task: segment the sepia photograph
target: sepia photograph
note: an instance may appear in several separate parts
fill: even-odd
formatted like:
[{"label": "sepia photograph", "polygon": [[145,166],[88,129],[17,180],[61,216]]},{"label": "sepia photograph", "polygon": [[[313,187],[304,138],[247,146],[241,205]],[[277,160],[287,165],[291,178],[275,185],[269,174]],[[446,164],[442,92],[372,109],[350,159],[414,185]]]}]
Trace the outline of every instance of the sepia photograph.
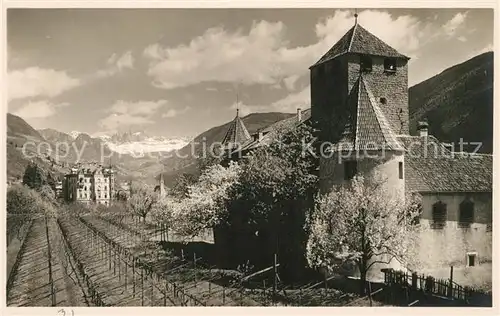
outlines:
[{"label": "sepia photograph", "polygon": [[4,13],[6,30],[6,137],[5,282],[5,307],[171,307],[175,306],[306,307],[481,307],[493,310],[493,77],[495,9],[491,8],[7,8]]}]

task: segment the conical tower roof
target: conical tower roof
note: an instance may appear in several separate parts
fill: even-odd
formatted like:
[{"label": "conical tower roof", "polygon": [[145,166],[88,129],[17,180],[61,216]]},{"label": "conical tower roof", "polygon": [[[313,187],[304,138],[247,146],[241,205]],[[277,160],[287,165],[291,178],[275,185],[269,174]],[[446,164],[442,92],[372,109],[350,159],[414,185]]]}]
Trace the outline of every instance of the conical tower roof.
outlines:
[{"label": "conical tower roof", "polygon": [[405,56],[365,29],[357,23],[337,42],[337,43],[312,66],[313,67],[317,65],[333,59],[338,56],[347,53],[356,53],[380,56],[388,57],[409,59],[409,57]]},{"label": "conical tower roof", "polygon": [[230,124],[228,129],[221,143],[226,146],[232,146],[236,144],[242,145],[251,139],[251,137],[243,122],[239,116],[239,110],[237,110],[237,114],[233,120]]}]

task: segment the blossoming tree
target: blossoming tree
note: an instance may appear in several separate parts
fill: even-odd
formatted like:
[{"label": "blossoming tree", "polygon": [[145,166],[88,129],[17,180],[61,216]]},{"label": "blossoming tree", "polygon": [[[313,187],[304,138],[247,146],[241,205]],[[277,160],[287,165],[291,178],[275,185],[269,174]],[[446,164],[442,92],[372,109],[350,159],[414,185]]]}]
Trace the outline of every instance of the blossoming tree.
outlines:
[{"label": "blossoming tree", "polygon": [[376,175],[368,179],[358,175],[347,185],[335,187],[330,193],[318,198],[317,205],[309,220],[310,233],[307,248],[307,257],[309,265],[313,267],[324,268],[331,271],[343,264],[349,262],[355,263],[359,270],[361,282],[361,293],[365,291],[367,272],[377,263],[388,264],[394,259],[411,268],[416,262],[416,258],[413,247],[419,232],[420,227],[417,220],[420,212],[420,197],[416,195],[402,196],[390,191],[384,186],[385,180]]}]

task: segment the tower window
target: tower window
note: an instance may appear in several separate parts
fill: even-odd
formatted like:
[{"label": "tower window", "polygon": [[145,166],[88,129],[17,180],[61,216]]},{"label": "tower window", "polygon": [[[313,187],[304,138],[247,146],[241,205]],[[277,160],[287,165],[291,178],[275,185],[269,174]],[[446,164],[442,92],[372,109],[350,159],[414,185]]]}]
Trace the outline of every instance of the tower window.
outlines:
[{"label": "tower window", "polygon": [[389,73],[395,73],[396,71],[396,59],[394,58],[385,58],[384,61],[384,72]]},{"label": "tower window", "polygon": [[387,104],[387,99],[385,97],[381,97],[380,99],[380,103],[384,105]]},{"label": "tower window", "polygon": [[372,70],[372,61],[371,57],[364,55],[363,54],[360,58],[360,68],[361,72],[371,72]]},{"label": "tower window", "polygon": [[474,219],[474,204],[472,201],[466,200],[461,203],[459,209],[459,217],[458,226],[461,228],[469,228]]},{"label": "tower window", "polygon": [[432,205],[432,219],[431,228],[436,229],[443,229],[446,223],[447,213],[447,209],[446,204],[440,201]]},{"label": "tower window", "polygon": [[353,160],[354,161],[345,161],[344,164],[344,179],[346,180],[350,180],[354,178],[354,177],[357,173],[357,161]]},{"label": "tower window", "polygon": [[399,178],[399,179],[403,179],[403,162],[399,162],[398,164]]}]

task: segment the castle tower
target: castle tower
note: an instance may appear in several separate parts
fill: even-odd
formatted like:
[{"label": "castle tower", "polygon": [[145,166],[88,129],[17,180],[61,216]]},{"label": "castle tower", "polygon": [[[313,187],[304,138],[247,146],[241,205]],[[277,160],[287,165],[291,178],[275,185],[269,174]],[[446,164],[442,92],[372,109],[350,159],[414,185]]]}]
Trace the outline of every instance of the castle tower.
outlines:
[{"label": "castle tower", "polygon": [[333,122],[346,121],[349,114],[346,106],[349,95],[361,76],[373,95],[373,100],[380,109],[387,120],[393,132],[397,135],[409,135],[408,100],[408,76],[407,65],[409,58],[388,45],[358,24],[356,15],[356,23],[345,35],[310,68],[311,96],[311,113],[313,121],[317,123],[320,130],[320,139],[324,141],[336,142],[340,138],[345,124],[333,124]]},{"label": "castle tower", "polygon": [[407,72],[407,63],[409,58],[398,52],[358,24],[356,19],[354,26],[316,63],[310,67],[311,87],[311,116],[319,131],[318,139],[320,144],[328,143],[333,156],[326,157],[326,153],[320,152],[320,187],[323,192],[328,191],[333,185],[345,183],[358,174],[367,175],[376,173],[383,176],[387,182],[388,192],[404,193],[403,167],[404,159],[404,149],[398,140],[397,135],[409,135]]}]

